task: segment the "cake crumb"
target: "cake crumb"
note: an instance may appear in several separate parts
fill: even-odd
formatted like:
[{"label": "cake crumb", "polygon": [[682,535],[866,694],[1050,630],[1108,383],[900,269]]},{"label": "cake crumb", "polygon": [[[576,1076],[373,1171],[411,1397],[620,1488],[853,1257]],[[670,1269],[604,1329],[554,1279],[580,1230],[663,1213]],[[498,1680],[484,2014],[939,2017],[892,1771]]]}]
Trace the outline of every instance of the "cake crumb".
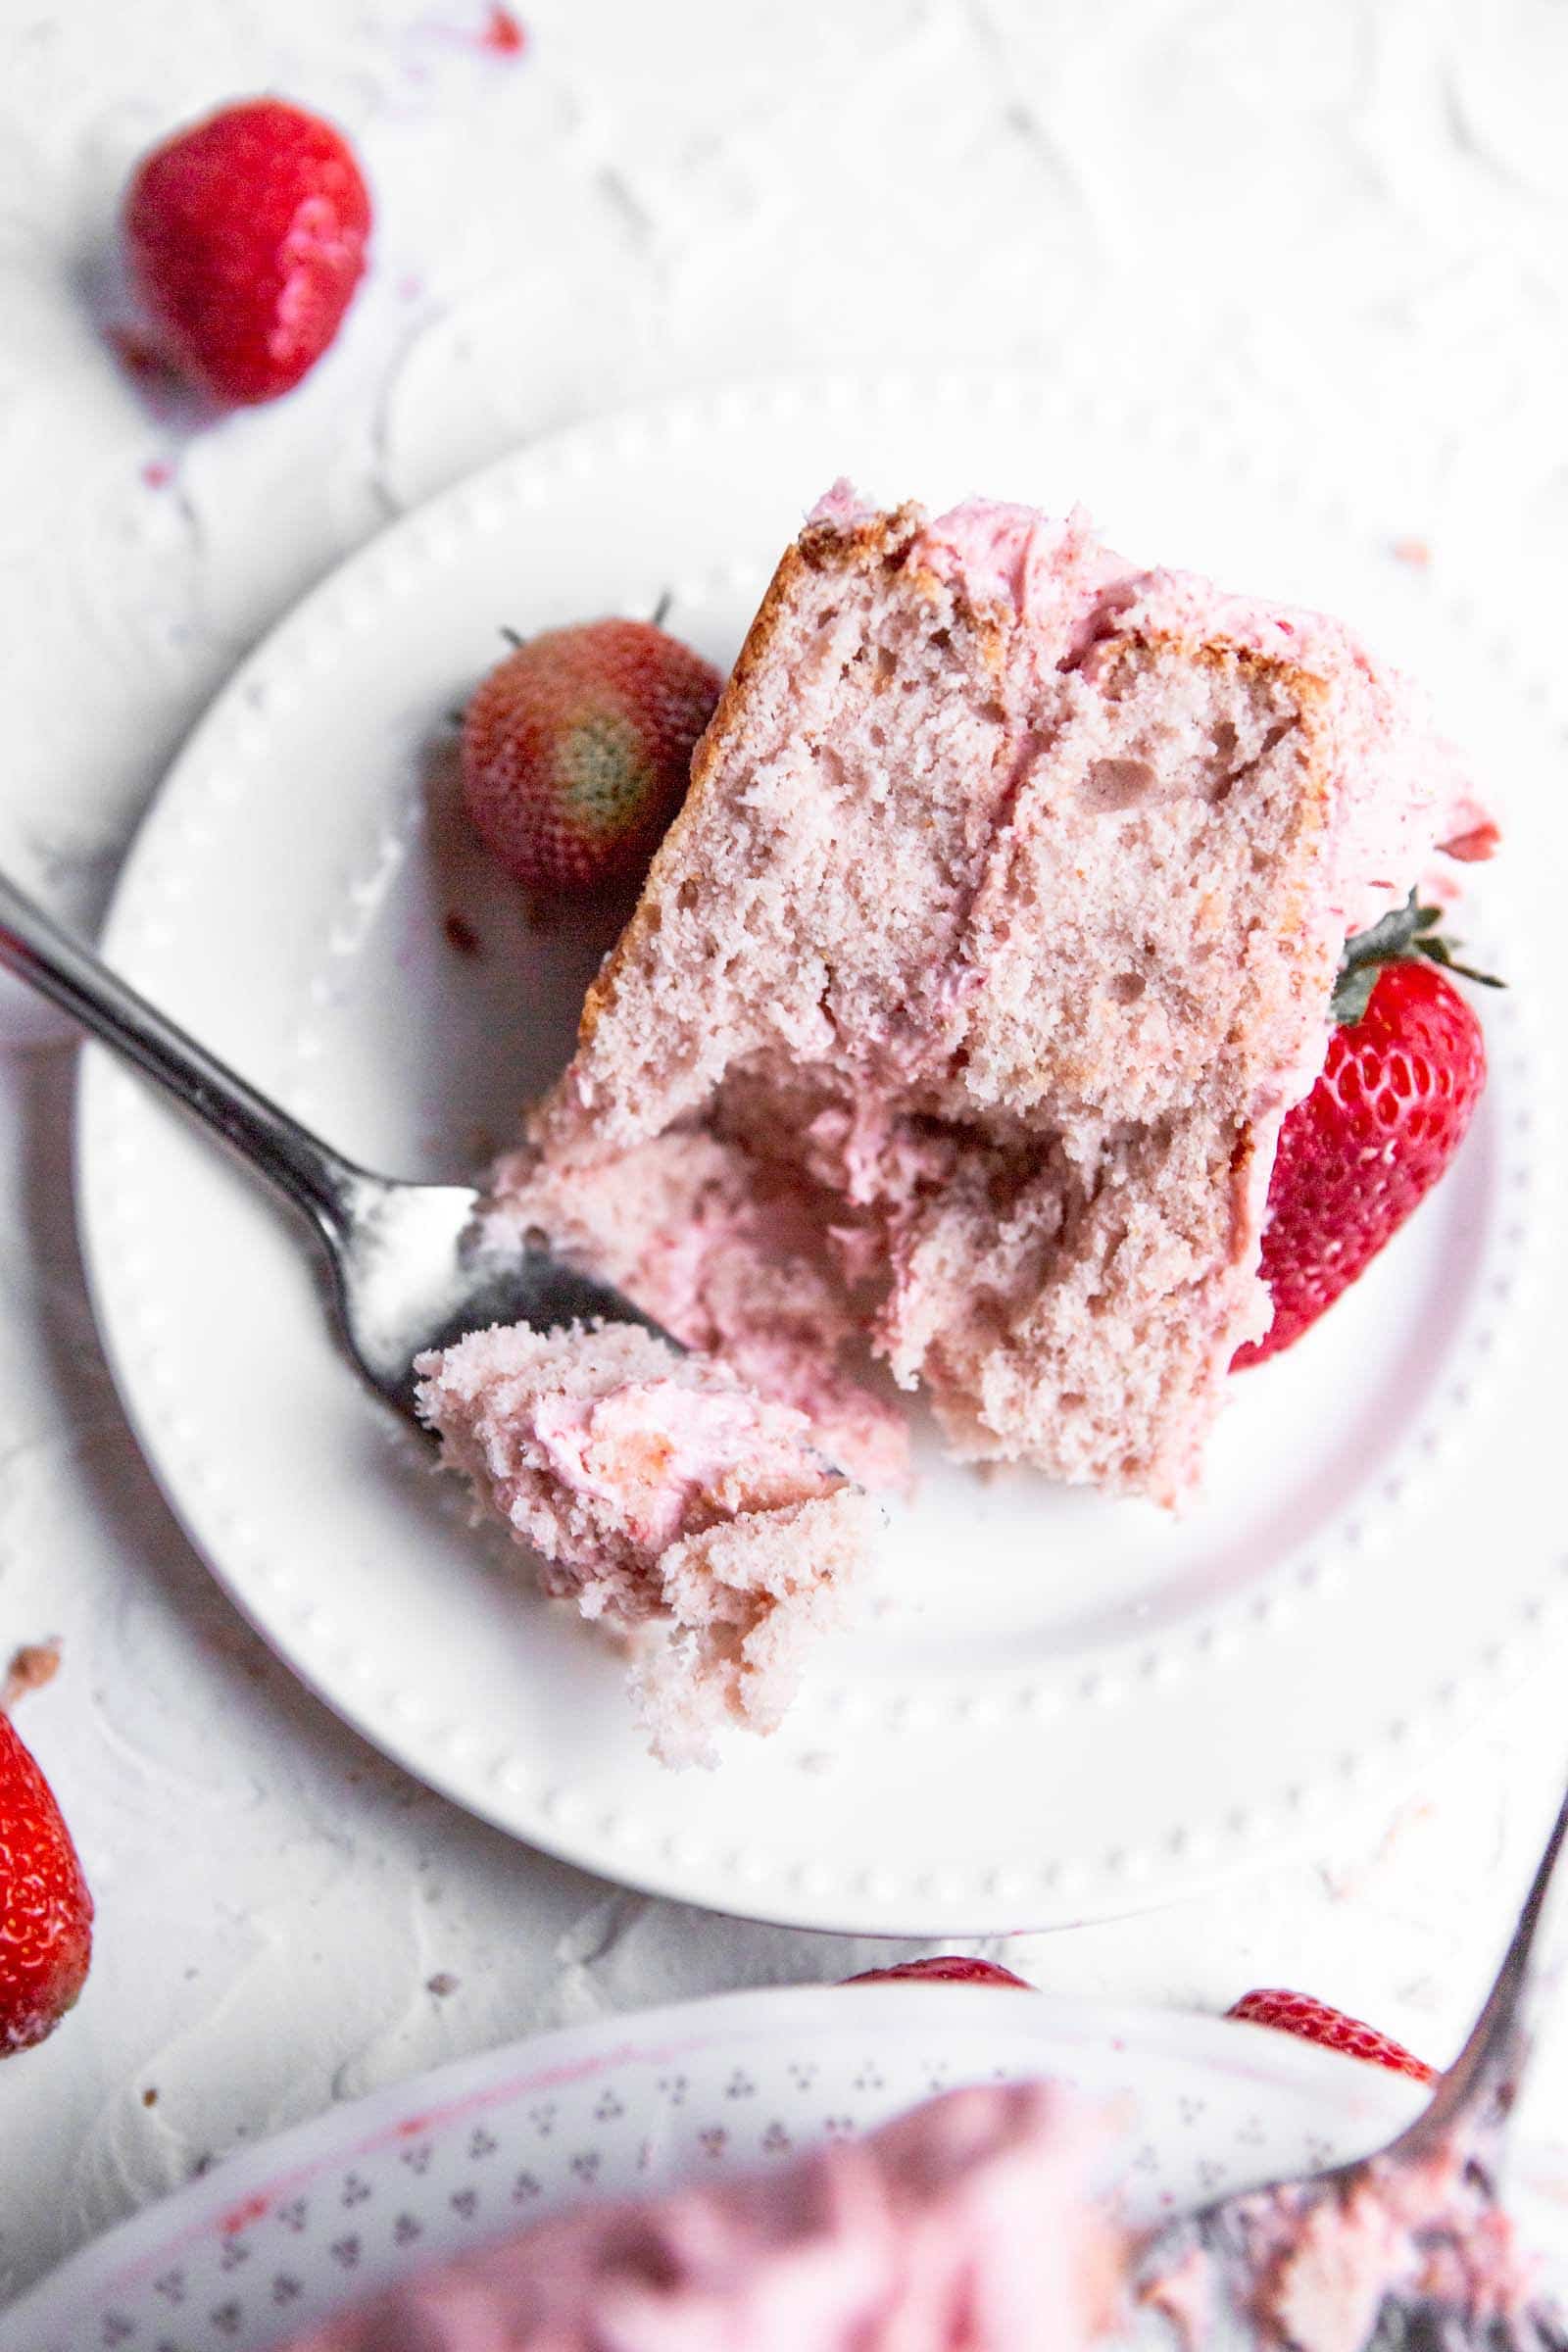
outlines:
[{"label": "cake crumb", "polygon": [[149,2086],[141,2093],[141,2102],[144,2108],[151,2109],[157,2105],[159,2098],[158,2089],[154,2086]]},{"label": "cake crumb", "polygon": [[446,1998],[458,1990],[462,1980],[448,1971],[440,1971],[430,1977],[426,1982],[426,1989],[437,1998]]},{"label": "cake crumb", "polygon": [[441,1438],[445,1464],[468,1477],[477,1502],[539,1558],[543,1587],[629,1646],[633,1694],[654,1753],[664,1763],[712,1763],[712,1734],[725,1722],[765,1734],[775,1728],[798,1684],[803,1649],[841,1619],[847,1590],[860,1576],[870,1534],[868,1498],[815,1449],[806,1414],[744,1388],[734,1375],[633,1325],[574,1325],[546,1334],[522,1325],[470,1333],[448,1349],[416,1358],[420,1414]]},{"label": "cake crumb", "polygon": [[482,953],[482,941],[472,925],[459,910],[449,910],[444,918],[443,932],[448,945],[457,953],[468,958],[478,957]]},{"label": "cake crumb", "polygon": [[1430,568],[1432,558],[1429,542],[1419,536],[1405,536],[1392,542],[1390,551],[1396,560],[1413,568],[1423,570]]}]

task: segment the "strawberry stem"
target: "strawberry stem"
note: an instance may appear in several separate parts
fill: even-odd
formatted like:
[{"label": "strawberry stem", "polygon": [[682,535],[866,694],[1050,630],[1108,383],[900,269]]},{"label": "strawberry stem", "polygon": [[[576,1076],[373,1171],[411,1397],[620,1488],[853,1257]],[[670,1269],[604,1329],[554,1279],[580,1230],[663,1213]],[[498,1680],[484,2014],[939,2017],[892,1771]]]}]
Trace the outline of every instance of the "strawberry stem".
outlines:
[{"label": "strawberry stem", "polygon": [[1367,929],[1348,940],[1331,1001],[1331,1018],[1341,1026],[1354,1025],[1365,1015],[1380,969],[1391,963],[1424,958],[1458,976],[1490,988],[1505,988],[1504,981],[1456,959],[1454,946],[1437,928],[1443,918],[1441,909],[1421,905],[1413,888],[1404,906],[1392,909]]},{"label": "strawberry stem", "polygon": [[8,1714],[23,1696],[52,1681],[59,1667],[61,1644],[57,1638],[43,1642],[24,1645],[17,1650],[0,1685],[0,1715]]}]

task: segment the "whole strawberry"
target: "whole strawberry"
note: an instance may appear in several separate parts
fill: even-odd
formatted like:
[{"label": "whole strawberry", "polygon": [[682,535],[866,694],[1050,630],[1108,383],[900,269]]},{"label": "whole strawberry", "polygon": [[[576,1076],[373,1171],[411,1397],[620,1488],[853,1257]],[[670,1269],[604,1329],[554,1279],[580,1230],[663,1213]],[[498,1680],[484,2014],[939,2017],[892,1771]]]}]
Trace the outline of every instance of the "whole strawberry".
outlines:
[{"label": "whole strawberry", "polygon": [[466,710],[462,740],[463,795],[474,828],[516,880],[540,892],[583,891],[640,874],[685,795],[694,748],[715,707],[723,682],[709,662],[651,622],[605,619],[544,633],[519,646],[480,683]]},{"label": "whole strawberry", "polygon": [[1416,906],[1412,904],[1349,946],[1335,1004],[1339,1016],[1322,1072],[1311,1092],[1284,1121],[1269,1191],[1259,1271],[1273,1298],[1273,1321],[1263,1338],[1237,1350],[1232,1369],[1253,1365],[1291,1346],[1362,1272],[1446,1169],[1465,1133],[1487,1078],[1484,1040],[1477,1017],[1442,967],[1495,985],[1456,964],[1435,932],[1436,913]]},{"label": "whole strawberry", "polygon": [[41,2041],[76,2000],[88,1971],[93,1904],[75,1851],[47,1783],[8,1717],[0,1712],[0,2058]]},{"label": "whole strawberry", "polygon": [[1312,2042],[1429,2083],[1436,2079],[1435,2070],[1383,2033],[1315,1998],[1274,1987],[1250,1991],[1227,2012],[1227,2016],[1287,2032]]},{"label": "whole strawberry", "polygon": [[128,187],[122,215],[131,279],[160,328],[173,364],[218,402],[244,405],[270,401],[294,388],[332,342],[364,270],[371,214],[369,195],[352,151],[333,125],[284,101],[260,99],[231,106],[179,132],[142,161]]},{"label": "whole strawberry", "polygon": [[1014,1973],[995,1963],[956,1955],[941,1955],[895,1964],[885,1969],[868,1971],[843,1982],[849,1985],[908,1981],[954,1983],[1036,1989]]}]

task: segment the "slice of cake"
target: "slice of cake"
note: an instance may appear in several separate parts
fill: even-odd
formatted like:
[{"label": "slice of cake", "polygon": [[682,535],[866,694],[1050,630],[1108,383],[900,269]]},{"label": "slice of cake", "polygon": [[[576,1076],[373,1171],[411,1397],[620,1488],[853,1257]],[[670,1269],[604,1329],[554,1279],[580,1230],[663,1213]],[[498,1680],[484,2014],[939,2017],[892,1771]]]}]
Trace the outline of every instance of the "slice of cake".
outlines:
[{"label": "slice of cake", "polygon": [[1108,2135],[1101,2119],[1060,2086],[1042,2083],[959,2089],[930,2102],[861,2141],[832,2143],[787,2167],[649,2200],[583,2206],[509,2241],[462,2255],[295,2344],[291,2352],[1081,2352],[1109,2328],[1120,2307],[1127,2240],[1091,2191],[1090,2176]]},{"label": "slice of cake", "polygon": [[419,1410],[441,1439],[444,1462],[467,1475],[481,1509],[498,1514],[541,1559],[544,1586],[633,1644],[633,1684],[656,1754],[668,1763],[709,1758],[714,1728],[729,1719],[760,1733],[774,1729],[798,1684],[802,1651],[838,1617],[870,1537],[867,1497],[815,1450],[808,1419],[792,1406],[746,1392],[728,1370],[677,1351],[640,1327],[620,1325],[541,1333],[522,1326],[483,1330],[417,1361]]},{"label": "slice of cake", "polygon": [[[1227,596],[1196,575],[1137,570],[1097,544],[1083,522],[975,502],[934,521],[915,507],[872,513],[840,488],[786,553],[694,763],[692,787],[616,951],[588,996],[577,1054],[498,1182],[497,1218],[547,1229],[762,1382],[833,1423],[858,1333],[904,1387],[924,1389],[959,1457],[1021,1459],[1061,1478],[1174,1500],[1193,1485],[1235,1349],[1266,1329],[1270,1301],[1257,1274],[1260,1226],[1281,1120],[1322,1067],[1340,951],[1476,821],[1408,691],[1334,621]],[[815,1322],[756,1287],[729,1332],[703,1300],[701,1217],[680,1204],[628,1254],[619,1171],[684,1167],[704,1153],[755,1224],[761,1200],[808,1236]]]}]

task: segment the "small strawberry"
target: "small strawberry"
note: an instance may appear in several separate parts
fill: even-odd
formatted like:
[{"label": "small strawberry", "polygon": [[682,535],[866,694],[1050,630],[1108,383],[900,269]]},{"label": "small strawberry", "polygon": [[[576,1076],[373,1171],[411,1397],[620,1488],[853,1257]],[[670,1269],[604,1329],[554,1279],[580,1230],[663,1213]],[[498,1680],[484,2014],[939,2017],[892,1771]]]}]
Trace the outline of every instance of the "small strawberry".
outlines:
[{"label": "small strawberry", "polygon": [[7,1716],[0,1711],[0,2058],[43,2040],[78,1997],[90,1961],[93,1904],[73,1843],[46,1781]]},{"label": "small strawberry", "polygon": [[1486,1059],[1481,1024],[1440,966],[1494,987],[1500,984],[1456,962],[1436,930],[1437,911],[1417,906],[1413,893],[1409,904],[1348,943],[1333,1008],[1336,1021],[1323,1070],[1309,1095],[1290,1112],[1283,1125],[1269,1190],[1259,1270],[1273,1297],[1274,1316],[1266,1335],[1236,1351],[1232,1369],[1253,1365],[1291,1346],[1362,1272],[1442,1175],[1459,1146],[1486,1082]]},{"label": "small strawberry", "polygon": [[1425,2083],[1436,2081],[1436,2071],[1384,2034],[1312,1997],[1271,1987],[1249,1992],[1228,2011],[1227,2016],[1290,2033],[1309,2041],[1405,2075]]},{"label": "small strawberry", "polygon": [[520,644],[481,681],[465,711],[462,741],[464,796],[473,826],[515,879],[540,891],[578,891],[640,874],[684,797],[694,749],[715,707],[723,680],[706,661],[652,622],[605,619],[551,631]]},{"label": "small strawberry", "polygon": [[887,1968],[865,1972],[843,1982],[848,1984],[858,1984],[912,1981],[997,1985],[1032,1990],[1036,1988],[1007,1969],[987,1961],[955,1955],[942,1955],[896,1964]]},{"label": "small strawberry", "polygon": [[180,370],[220,403],[248,405],[271,400],[292,389],[331,345],[363,271],[372,208],[354,153],[334,126],[296,107],[270,97],[231,106],[179,132],[142,161],[123,200],[123,230],[130,274]]}]

